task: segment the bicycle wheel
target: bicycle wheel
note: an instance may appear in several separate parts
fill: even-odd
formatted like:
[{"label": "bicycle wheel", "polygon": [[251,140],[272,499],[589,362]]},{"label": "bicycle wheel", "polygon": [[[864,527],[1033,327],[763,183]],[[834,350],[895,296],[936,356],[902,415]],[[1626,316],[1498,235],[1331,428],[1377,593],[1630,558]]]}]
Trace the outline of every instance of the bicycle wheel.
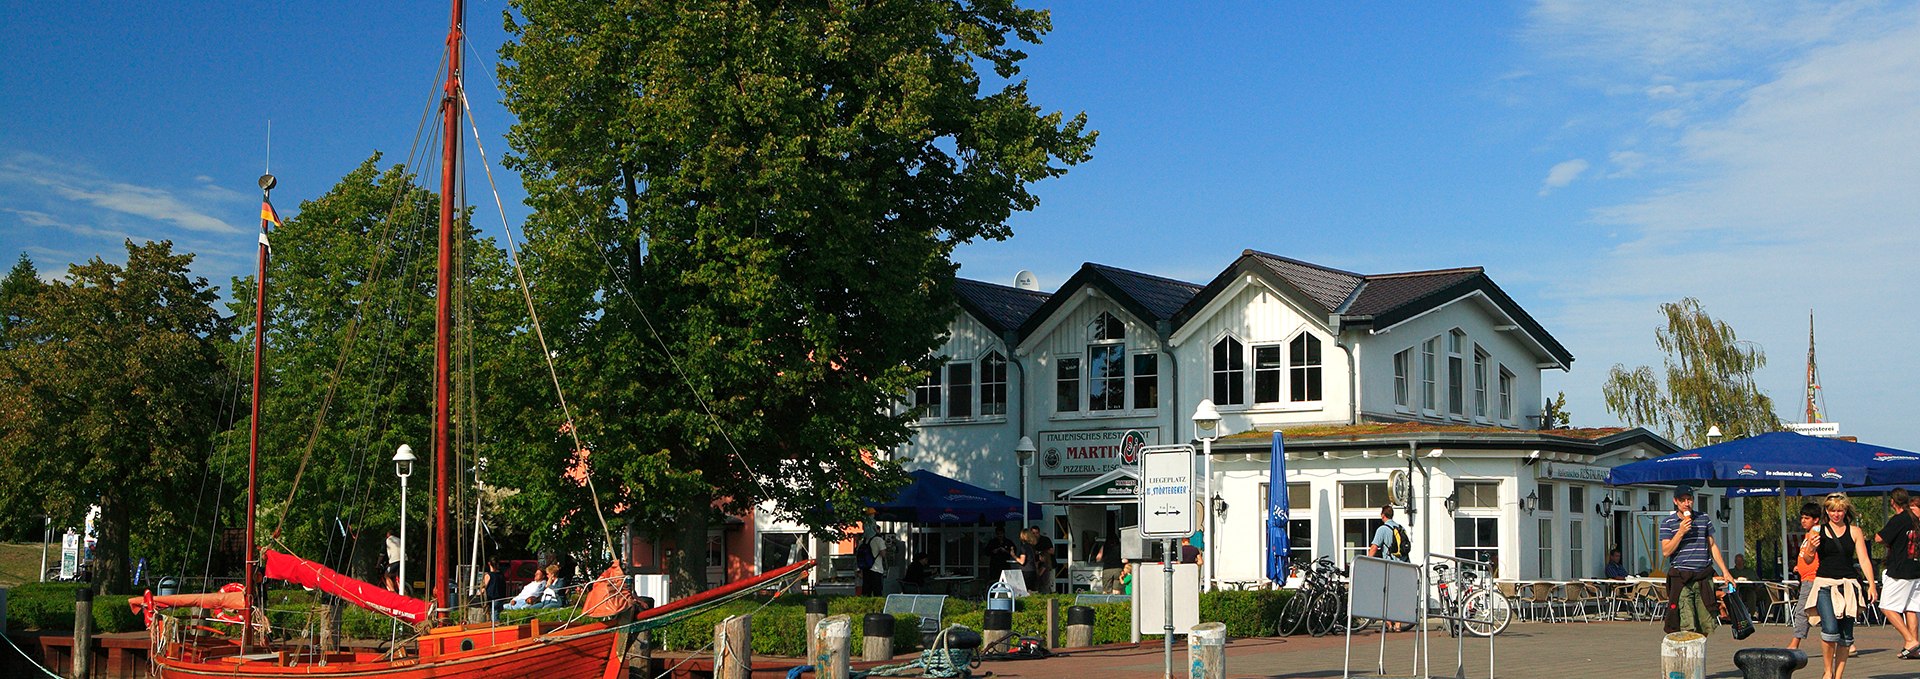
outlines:
[{"label": "bicycle wheel", "polygon": [[1345,606],[1339,595],[1332,592],[1323,592],[1316,595],[1309,605],[1307,616],[1307,632],[1314,637],[1320,637],[1334,631],[1345,613]]},{"label": "bicycle wheel", "polygon": [[1283,606],[1281,612],[1277,632],[1281,636],[1290,636],[1304,631],[1307,617],[1308,605],[1313,597],[1313,591],[1302,589],[1294,592]]},{"label": "bicycle wheel", "polygon": [[1504,631],[1510,623],[1513,615],[1511,604],[1506,598],[1491,590],[1479,589],[1469,594],[1461,604],[1462,616],[1468,619],[1465,625],[1468,631],[1475,636],[1486,637],[1498,634]]}]

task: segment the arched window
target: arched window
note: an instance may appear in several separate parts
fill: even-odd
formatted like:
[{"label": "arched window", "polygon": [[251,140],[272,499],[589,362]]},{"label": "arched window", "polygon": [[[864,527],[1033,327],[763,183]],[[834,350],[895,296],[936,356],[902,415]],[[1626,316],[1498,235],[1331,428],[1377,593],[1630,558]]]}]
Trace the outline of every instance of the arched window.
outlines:
[{"label": "arched window", "polygon": [[980,363],[980,416],[1004,416],[1007,412],[1007,361],[1001,353],[994,351],[984,356]]},{"label": "arched window", "polygon": [[1322,401],[1322,364],[1321,341],[1310,334],[1303,333],[1289,343],[1290,363],[1289,367],[1291,392],[1290,399],[1295,402]]},{"label": "arched window", "polygon": [[1211,361],[1212,387],[1211,397],[1217,405],[1241,405],[1245,403],[1245,357],[1242,343],[1232,336],[1226,336],[1213,345]]},{"label": "arched window", "polygon": [[1102,312],[1088,324],[1087,336],[1090,343],[1097,342],[1122,341],[1126,339],[1125,324],[1108,312]]}]

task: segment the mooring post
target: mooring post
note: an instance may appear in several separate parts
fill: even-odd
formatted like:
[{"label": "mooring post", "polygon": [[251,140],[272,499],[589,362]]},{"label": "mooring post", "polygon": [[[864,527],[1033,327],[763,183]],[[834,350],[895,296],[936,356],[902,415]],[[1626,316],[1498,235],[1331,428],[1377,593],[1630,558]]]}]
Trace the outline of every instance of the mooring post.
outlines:
[{"label": "mooring post", "polygon": [[1045,616],[1046,630],[1042,637],[1047,649],[1059,648],[1059,600],[1048,598]]},{"label": "mooring post", "polygon": [[1734,655],[1734,664],[1742,670],[1744,679],[1791,679],[1795,671],[1806,667],[1809,658],[1802,652],[1795,649],[1771,648],[1751,648],[1737,651]]},{"label": "mooring post", "polygon": [[319,651],[322,658],[321,664],[326,664],[324,660],[326,655],[333,652],[336,648],[334,632],[334,607],[330,604],[322,604],[319,610],[319,622],[318,641]]},{"label": "mooring post", "polygon": [[749,679],[752,671],[751,644],[751,615],[736,615],[726,619],[714,627],[716,662],[713,679]]},{"label": "mooring post", "polygon": [[884,613],[868,613],[863,618],[863,647],[862,660],[871,662],[891,660],[894,654],[893,648],[895,619],[892,615]]},{"label": "mooring post", "polygon": [[813,629],[814,641],[819,650],[813,658],[816,679],[850,679],[850,655],[851,619],[849,615],[843,614],[823,618]]},{"label": "mooring post", "polygon": [[1227,676],[1224,649],[1227,637],[1224,623],[1216,622],[1208,622],[1194,626],[1189,635],[1189,645],[1190,679],[1223,679]]},{"label": "mooring post", "polygon": [[817,658],[820,653],[817,636],[813,632],[819,624],[828,614],[827,602],[823,599],[818,597],[810,597],[805,602],[805,621],[807,633],[807,658],[812,659]]},{"label": "mooring post", "polygon": [[1068,609],[1066,617],[1066,634],[1065,647],[1070,648],[1082,648],[1091,646],[1096,615],[1094,609],[1088,606],[1073,606]]},{"label": "mooring post", "polygon": [[1006,644],[1008,639],[1011,635],[1011,621],[1012,611],[1004,609],[989,609],[983,612],[982,653],[1004,653],[1011,650]]},{"label": "mooring post", "polygon": [[74,625],[74,640],[72,656],[72,669],[74,677],[82,679],[90,676],[91,661],[92,617],[93,590],[89,585],[76,589],[76,603]]}]

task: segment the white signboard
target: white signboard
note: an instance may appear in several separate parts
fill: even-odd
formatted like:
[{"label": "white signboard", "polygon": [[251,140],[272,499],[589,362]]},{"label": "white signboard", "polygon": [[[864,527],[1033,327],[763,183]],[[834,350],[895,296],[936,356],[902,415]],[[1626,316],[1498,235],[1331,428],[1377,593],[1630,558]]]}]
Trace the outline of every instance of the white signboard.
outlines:
[{"label": "white signboard", "polygon": [[1157,440],[1157,428],[1062,431],[1040,431],[1037,443],[1039,454],[1039,477],[1097,476],[1122,466],[1131,467],[1138,465],[1140,451]]},{"label": "white signboard", "polygon": [[[1166,625],[1165,575],[1163,563],[1141,562],[1136,564],[1134,584],[1133,607],[1136,634],[1163,635]],[[1176,564],[1173,576],[1174,629],[1176,635],[1184,634],[1200,622],[1198,609],[1199,585],[1199,566],[1195,564]]]},{"label": "white signboard", "polygon": [[1536,478],[1599,483],[1606,483],[1610,469],[1606,467],[1563,462],[1546,461],[1536,465]]},{"label": "white signboard", "polygon": [[1373,557],[1357,556],[1351,565],[1350,581],[1351,615],[1408,623],[1418,622],[1418,601],[1420,597],[1420,565]]},{"label": "white signboard", "polygon": [[1140,507],[1142,533],[1145,537],[1167,539],[1188,537],[1196,530],[1193,514],[1193,465],[1194,451],[1191,445],[1155,446],[1144,449],[1141,454],[1142,460]]}]

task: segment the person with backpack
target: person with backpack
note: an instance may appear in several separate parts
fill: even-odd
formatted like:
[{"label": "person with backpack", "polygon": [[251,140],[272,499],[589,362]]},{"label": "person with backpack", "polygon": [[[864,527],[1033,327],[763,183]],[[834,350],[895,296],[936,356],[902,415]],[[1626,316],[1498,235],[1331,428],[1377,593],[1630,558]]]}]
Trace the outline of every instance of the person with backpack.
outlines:
[{"label": "person with backpack", "polygon": [[876,529],[866,532],[856,544],[855,552],[861,587],[861,595],[866,596],[880,596],[884,594],[884,579],[887,561],[887,542],[884,535]]},{"label": "person with backpack", "polygon": [[1410,540],[1405,529],[1393,519],[1395,514],[1393,507],[1389,505],[1381,508],[1380,516],[1382,524],[1375,532],[1369,545],[1367,556],[1382,558],[1403,562],[1410,561],[1411,547]]}]

